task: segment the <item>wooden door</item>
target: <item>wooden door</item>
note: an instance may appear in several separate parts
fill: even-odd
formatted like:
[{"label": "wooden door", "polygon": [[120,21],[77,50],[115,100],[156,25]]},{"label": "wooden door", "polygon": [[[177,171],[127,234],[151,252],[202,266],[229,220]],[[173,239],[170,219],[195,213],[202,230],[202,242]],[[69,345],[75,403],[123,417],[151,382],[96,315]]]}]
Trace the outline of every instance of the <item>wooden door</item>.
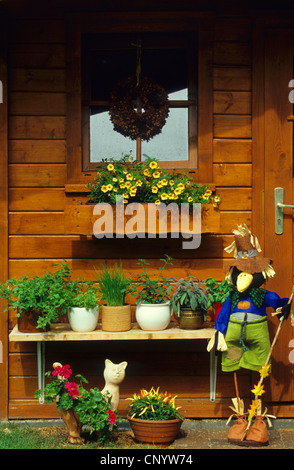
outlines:
[{"label": "wooden door", "polygon": [[[282,234],[277,235],[275,231],[275,206],[274,191],[276,187],[284,187],[284,204],[293,204],[293,123],[288,117],[293,114],[293,106],[289,99],[290,88],[289,83],[293,76],[294,29],[284,29],[270,28],[265,32],[264,77],[265,82],[264,91],[264,171],[264,255],[271,257],[276,274],[274,278],[267,282],[266,288],[277,293],[282,297],[289,297],[292,289],[293,279],[293,220],[294,210],[289,208],[284,209],[284,225]],[[293,376],[294,364],[290,362],[290,341],[294,337],[290,319],[283,325],[273,352],[272,361],[272,372],[269,383],[266,387],[266,398],[276,402],[293,400]],[[277,317],[271,317],[269,326],[272,339],[278,328],[278,321]]]}]

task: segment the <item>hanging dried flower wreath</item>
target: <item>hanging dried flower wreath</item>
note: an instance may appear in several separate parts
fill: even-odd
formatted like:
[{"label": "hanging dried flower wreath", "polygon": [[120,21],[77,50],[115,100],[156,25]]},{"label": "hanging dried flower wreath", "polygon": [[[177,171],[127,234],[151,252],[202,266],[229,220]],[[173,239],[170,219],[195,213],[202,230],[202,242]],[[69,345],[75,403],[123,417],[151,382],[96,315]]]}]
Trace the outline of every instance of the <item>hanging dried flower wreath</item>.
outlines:
[{"label": "hanging dried flower wreath", "polygon": [[[114,130],[133,140],[139,137],[144,140],[148,141],[156,135],[160,133],[165,123],[169,113],[169,109],[168,96],[165,90],[153,80],[149,78],[141,76],[137,85],[137,76],[132,76],[118,83],[110,96],[110,108],[109,110],[110,118],[114,126]],[[139,107],[137,106],[139,101]]]}]

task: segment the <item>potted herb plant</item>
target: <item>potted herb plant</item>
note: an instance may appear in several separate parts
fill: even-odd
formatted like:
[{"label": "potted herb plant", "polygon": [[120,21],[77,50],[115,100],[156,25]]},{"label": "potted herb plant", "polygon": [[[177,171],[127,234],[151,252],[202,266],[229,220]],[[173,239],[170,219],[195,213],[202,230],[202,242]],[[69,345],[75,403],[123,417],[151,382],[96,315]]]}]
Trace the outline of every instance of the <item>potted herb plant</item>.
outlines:
[{"label": "potted herb plant", "polygon": [[152,274],[148,268],[149,264],[145,259],[139,259],[137,264],[142,268],[142,271],[132,278],[131,295],[137,296],[136,316],[136,320],[141,329],[146,330],[163,330],[169,325],[171,316],[169,297],[172,287],[168,279],[164,277],[163,272],[167,267],[168,265],[172,265],[172,258],[166,254],[161,260],[162,264],[159,268],[159,274]]},{"label": "potted herb plant", "polygon": [[162,444],[166,445],[174,441],[178,434],[183,421],[179,411],[179,407],[175,407],[175,400],[176,396],[172,397],[167,393],[160,393],[158,387],[156,391],[153,386],[149,392],[143,389],[139,394],[134,394],[132,398],[127,398],[127,400],[131,400],[131,404],[127,407],[128,413],[127,417],[133,432],[136,440],[143,442],[155,444]]},{"label": "potted herb plant", "polygon": [[192,276],[176,280],[175,290],[171,298],[171,308],[179,316],[179,327],[185,329],[197,329],[202,327],[204,322],[206,319],[207,309],[209,305],[209,297],[206,292],[204,282],[196,279]]},{"label": "potted herb plant", "polygon": [[208,307],[212,306],[214,313],[214,321],[215,321],[221,308],[227,297],[233,288],[233,285],[226,280],[220,281],[222,282],[218,282],[213,278],[211,277],[205,280],[206,286],[206,291],[209,296],[209,303]]},{"label": "potted herb plant", "polygon": [[21,279],[13,278],[0,285],[0,297],[6,300],[9,308],[16,309],[16,313],[19,331],[24,332],[37,332],[50,329],[51,324],[58,321],[62,315],[67,314],[67,308],[68,292],[66,288],[71,276],[71,271],[65,261],[56,265],[60,267],[55,273],[46,272],[41,276],[30,277],[24,275]]},{"label": "potted herb plant", "polygon": [[120,262],[120,265],[115,264],[112,268],[106,265],[102,265],[102,272],[98,272],[95,268],[97,278],[99,285],[99,289],[101,293],[101,300],[105,301],[106,305],[102,305],[101,309],[102,325],[102,330],[107,331],[127,331],[131,329],[131,306],[125,303],[125,299],[130,285],[130,280],[125,275]]},{"label": "potted herb plant", "polygon": [[95,287],[93,282],[77,281],[71,281],[67,287],[69,293],[68,304],[69,304],[68,313],[69,322],[72,330],[82,332],[91,331],[95,330],[98,322],[99,310],[97,296],[97,288]]},{"label": "potted herb plant", "polygon": [[98,441],[103,443],[113,439],[113,425],[116,421],[116,412],[111,410],[111,396],[108,394],[104,394],[97,388],[86,390],[82,384],[88,382],[80,373],[75,376],[79,381],[79,383],[69,380],[72,374],[72,370],[68,364],[63,365],[59,363],[53,363],[53,372],[47,372],[45,375],[51,379],[42,391],[41,388],[34,393],[36,397],[44,396],[45,404],[51,404],[55,402],[58,410],[67,428],[68,434],[68,441],[73,444],[83,443],[84,439],[81,435],[82,426],[86,425],[92,435],[93,431],[98,433]]}]

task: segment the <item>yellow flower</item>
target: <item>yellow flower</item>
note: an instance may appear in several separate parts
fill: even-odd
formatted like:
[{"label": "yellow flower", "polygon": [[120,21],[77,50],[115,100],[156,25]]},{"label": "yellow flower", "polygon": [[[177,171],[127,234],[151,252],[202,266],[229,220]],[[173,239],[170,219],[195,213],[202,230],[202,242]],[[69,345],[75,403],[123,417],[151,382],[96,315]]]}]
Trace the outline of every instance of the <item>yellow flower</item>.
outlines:
[{"label": "yellow flower", "polygon": [[110,191],[112,190],[113,186],[110,184],[107,185],[107,190]]},{"label": "yellow flower", "polygon": [[178,189],[183,190],[185,189],[185,185],[183,183],[179,183],[177,186]]},{"label": "yellow flower", "polygon": [[158,178],[159,178],[161,173],[159,172],[161,171],[156,171],[153,173],[153,177],[157,179]]},{"label": "yellow flower", "polygon": [[157,193],[158,192],[158,188],[156,186],[152,186],[152,193]]},{"label": "yellow flower", "polygon": [[163,186],[166,186],[168,183],[169,182],[165,179],[162,179],[161,182]]},{"label": "yellow flower", "polygon": [[188,202],[192,202],[193,200],[194,199],[190,196],[189,198],[188,196]]},{"label": "yellow flower", "polygon": [[143,185],[141,184],[143,184],[141,180],[137,180],[136,182],[136,186],[140,186],[139,187]]},{"label": "yellow flower", "polygon": [[124,181],[123,177],[122,179],[121,177],[119,180],[120,183],[123,183]]},{"label": "yellow flower", "polygon": [[123,170],[123,173],[126,174],[129,172],[127,170]]},{"label": "yellow flower", "polygon": [[133,177],[129,172],[126,177],[128,181],[129,179],[130,181],[134,178]]},{"label": "yellow flower", "polygon": [[126,189],[127,188],[130,188],[131,184],[130,180],[129,182],[128,180],[125,184]]},{"label": "yellow flower", "polygon": [[123,196],[126,200],[129,196],[127,193],[124,193]]},{"label": "yellow flower", "polygon": [[149,166],[151,169],[155,169],[158,168],[158,163],[154,161],[150,162]]},{"label": "yellow flower", "polygon": [[104,185],[101,187],[101,191],[105,193],[106,192],[108,191],[107,187],[108,186]]},{"label": "yellow flower", "polygon": [[148,176],[146,177],[151,176],[148,168],[146,168],[146,170],[145,168],[143,172],[144,176]]},{"label": "yellow flower", "polygon": [[118,188],[114,188],[113,191],[116,192],[118,191]]},{"label": "yellow flower", "polygon": [[124,184],[120,184],[120,188],[123,188],[121,189],[125,188],[125,184],[123,183]]},{"label": "yellow flower", "polygon": [[213,192],[209,189],[207,189],[204,194],[205,197],[210,197],[212,193]]},{"label": "yellow flower", "polygon": [[110,171],[114,171],[114,165],[112,164],[108,164],[107,168],[109,172]]},{"label": "yellow flower", "polygon": [[161,202],[158,198],[155,202],[156,205],[159,205]]},{"label": "yellow flower", "polygon": [[163,193],[161,196],[161,199],[164,200],[168,199],[168,194],[167,193]]},{"label": "yellow flower", "polygon": [[255,414],[259,404],[259,400],[258,399],[254,399],[252,402],[248,411],[248,421],[251,421]]},{"label": "yellow flower", "polygon": [[181,194],[182,190],[180,188],[176,188],[174,191],[175,194],[177,195]]},{"label": "yellow flower", "polygon": [[157,186],[158,188],[162,188],[163,186],[161,181],[160,180],[157,184]]},{"label": "yellow flower", "polygon": [[169,183],[170,186],[173,186],[174,184],[174,180],[170,180]]},{"label": "yellow flower", "polygon": [[266,366],[262,365],[262,368],[257,371],[261,374],[259,375],[264,378],[268,376],[269,374],[270,364]]},{"label": "yellow flower", "polygon": [[118,181],[116,177],[113,177],[112,180],[113,182],[117,182]]},{"label": "yellow flower", "polygon": [[254,388],[250,391],[256,396],[261,396],[264,392],[265,394],[265,390],[263,390],[264,386],[259,383],[256,385],[254,385]]}]

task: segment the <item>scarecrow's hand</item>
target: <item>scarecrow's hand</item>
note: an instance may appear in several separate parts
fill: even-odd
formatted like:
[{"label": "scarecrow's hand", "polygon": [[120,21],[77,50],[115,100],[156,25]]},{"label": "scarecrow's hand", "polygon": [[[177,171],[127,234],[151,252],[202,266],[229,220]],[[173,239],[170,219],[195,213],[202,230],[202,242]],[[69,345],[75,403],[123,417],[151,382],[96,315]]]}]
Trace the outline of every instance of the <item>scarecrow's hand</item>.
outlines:
[{"label": "scarecrow's hand", "polygon": [[[284,320],[287,320],[291,312],[291,304],[288,303],[284,305],[284,306],[280,308],[281,313],[278,313],[277,317],[280,319],[282,317],[284,317]],[[277,310],[279,310],[278,308]]]},{"label": "scarecrow's hand", "polygon": [[227,350],[227,346],[224,335],[220,332],[216,330],[214,334],[210,340],[207,347],[207,351],[210,352],[214,347],[215,351],[215,354],[217,354],[217,351],[225,351]]}]

